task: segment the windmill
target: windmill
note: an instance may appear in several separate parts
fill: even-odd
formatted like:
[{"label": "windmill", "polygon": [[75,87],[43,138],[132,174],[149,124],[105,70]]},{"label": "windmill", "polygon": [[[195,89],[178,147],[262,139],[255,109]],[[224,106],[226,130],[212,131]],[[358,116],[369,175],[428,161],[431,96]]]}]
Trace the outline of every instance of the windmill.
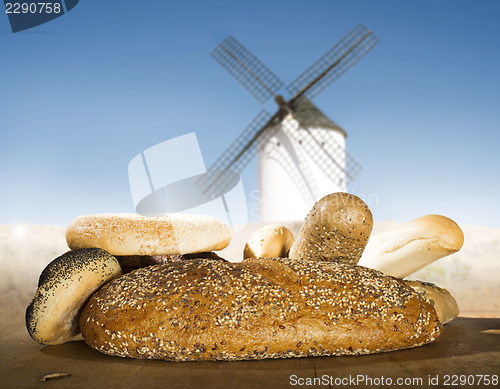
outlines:
[{"label": "windmill", "polygon": [[351,31],[330,50],[285,88],[291,97],[287,100],[279,93],[283,85],[279,78],[232,36],[228,37],[214,49],[211,55],[239,81],[261,104],[273,97],[279,108],[273,116],[263,108],[248,126],[209,168],[212,191],[224,194],[234,183],[234,172],[240,173],[258,153],[260,221],[299,220],[303,218],[318,199],[329,193],[346,190],[348,183],[354,179],[361,167],[345,150],[345,132],[317,108],[310,100],[318,94],[350,68],[379,42],[372,31],[360,24]]}]

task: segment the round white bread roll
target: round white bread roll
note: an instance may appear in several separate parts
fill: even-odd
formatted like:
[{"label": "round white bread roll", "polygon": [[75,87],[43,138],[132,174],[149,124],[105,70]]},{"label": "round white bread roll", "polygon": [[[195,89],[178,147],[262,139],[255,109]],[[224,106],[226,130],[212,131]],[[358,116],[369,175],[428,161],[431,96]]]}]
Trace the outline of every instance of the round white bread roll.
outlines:
[{"label": "round white bread roll", "polygon": [[34,298],[27,308],[26,313],[26,324],[28,332],[33,339],[44,345],[55,345],[64,343],[75,337],[79,332],[79,316],[84,305],[92,294],[104,284],[118,277],[122,274],[120,266],[117,259],[102,249],[94,248],[70,251],[55,259],[42,271]]},{"label": "round white bread roll", "polygon": [[292,232],[287,228],[279,224],[274,223],[274,224],[267,225],[253,232],[248,239],[244,249],[244,259],[249,258],[257,258],[276,257],[283,258],[288,257],[289,250],[293,243],[294,239]]},{"label": "round white bread roll", "polygon": [[405,223],[387,231],[373,235],[367,245],[358,264],[363,266],[368,267],[399,278],[403,278],[417,271],[438,259],[456,252],[462,247],[464,240],[463,232],[453,220],[441,215],[427,215]]},{"label": "round white bread roll", "polygon": [[71,249],[98,247],[103,249],[114,255],[175,255],[222,250],[228,245],[231,238],[230,228],[225,224],[211,216],[180,214],[170,214],[164,217],[148,217],[135,214],[97,214],[77,217],[66,229],[66,238],[68,245]]},{"label": "round white bread roll", "polygon": [[459,308],[456,301],[449,291],[432,283],[420,281],[410,281],[404,280],[405,283],[428,300],[434,308],[437,314],[439,319],[442,324],[448,323],[459,315]]}]

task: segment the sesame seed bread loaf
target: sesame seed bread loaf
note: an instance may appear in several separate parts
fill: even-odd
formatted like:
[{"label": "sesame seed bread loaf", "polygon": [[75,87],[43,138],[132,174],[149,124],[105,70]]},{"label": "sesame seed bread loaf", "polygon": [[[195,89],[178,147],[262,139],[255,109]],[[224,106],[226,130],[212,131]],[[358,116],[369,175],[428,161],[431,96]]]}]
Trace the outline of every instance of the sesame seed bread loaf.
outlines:
[{"label": "sesame seed bread loaf", "polygon": [[205,360],[232,360],[366,354],[415,347],[435,340],[441,332],[441,327],[433,307],[420,295],[400,281],[370,269],[338,262],[307,261],[278,258],[244,260],[241,264],[209,259],[194,259],[146,267],[127,274],[106,285],[93,295],[83,310],[80,321],[82,335],[89,346],[106,354],[125,357],[182,361]]},{"label": "sesame seed bread loaf", "polygon": [[135,214],[98,214],[77,217],[66,229],[66,239],[69,247],[73,250],[83,248],[99,247],[116,256],[148,255],[152,256],[165,255],[176,255],[192,253],[207,252],[224,249],[229,243],[231,236],[230,228],[225,224],[210,216],[183,214],[169,214],[163,217],[148,217]]},{"label": "sesame seed bread loaf", "polygon": [[372,214],[367,205],[358,196],[342,192],[336,192],[328,195],[319,200],[308,214],[302,227],[295,239],[289,253],[290,258],[318,261],[338,261],[353,264],[357,264],[369,239],[373,224]]}]

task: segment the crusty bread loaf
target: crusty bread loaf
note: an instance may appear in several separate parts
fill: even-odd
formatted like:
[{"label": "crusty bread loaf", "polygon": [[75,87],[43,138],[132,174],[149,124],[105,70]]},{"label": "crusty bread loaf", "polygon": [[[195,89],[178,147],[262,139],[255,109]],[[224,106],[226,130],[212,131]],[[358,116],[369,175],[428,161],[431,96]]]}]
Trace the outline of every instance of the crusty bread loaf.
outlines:
[{"label": "crusty bread loaf", "polygon": [[170,214],[163,217],[148,217],[135,214],[98,214],[77,217],[67,228],[66,235],[68,246],[72,249],[99,247],[114,255],[126,256],[139,255],[174,255],[222,250],[228,245],[231,238],[230,228],[225,224],[210,216],[183,214]]},{"label": "crusty bread loaf", "polygon": [[334,262],[318,262],[278,258],[244,260],[240,263],[231,263],[220,260],[196,259],[151,266],[134,271],[106,285],[93,295],[82,312],[80,326],[83,337],[89,346],[106,354],[125,357],[159,359],[179,361],[204,360],[231,360],[375,353],[413,347],[434,341],[442,330],[433,307],[420,295],[399,280],[363,267]]},{"label": "crusty bread loaf", "polygon": [[276,223],[266,225],[253,232],[247,241],[244,250],[243,257],[246,258],[287,257],[291,246],[293,244],[294,238],[292,232],[286,227]]},{"label": "crusty bread loaf", "polygon": [[318,261],[338,261],[353,264],[357,264],[370,236],[373,224],[372,214],[367,205],[358,197],[348,193],[338,192],[327,195],[318,201],[307,216],[304,223],[291,248],[289,254],[290,258]]},{"label": "crusty bread loaf", "polygon": [[448,323],[459,315],[459,308],[455,299],[448,290],[440,287],[432,283],[415,280],[414,281],[406,280],[404,282],[427,299],[434,308],[441,323],[444,324]]},{"label": "crusty bread loaf", "polygon": [[453,220],[441,215],[427,215],[402,224],[392,229],[373,235],[368,242],[359,264],[399,278],[403,278],[417,271],[438,259],[458,251],[463,246],[464,238],[462,230]]}]

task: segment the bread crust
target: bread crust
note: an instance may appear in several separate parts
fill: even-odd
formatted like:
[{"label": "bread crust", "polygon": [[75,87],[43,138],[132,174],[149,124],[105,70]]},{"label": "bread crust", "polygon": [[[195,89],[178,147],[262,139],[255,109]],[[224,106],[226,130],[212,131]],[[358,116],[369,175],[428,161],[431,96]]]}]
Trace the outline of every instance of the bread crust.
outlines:
[{"label": "bread crust", "polygon": [[290,258],[318,261],[336,261],[357,264],[369,239],[373,225],[373,220],[371,212],[366,204],[358,197],[349,193],[337,192],[324,197],[317,202],[307,216],[304,223],[295,239],[289,253]]},{"label": "bread crust", "polygon": [[137,255],[175,255],[222,250],[228,245],[231,238],[231,231],[227,225],[210,216],[206,216],[182,214],[171,214],[164,217],[148,217],[135,214],[97,214],[77,217],[66,229],[66,239],[69,247],[73,250],[83,248],[99,247],[114,255],[126,256]]},{"label": "bread crust", "polygon": [[414,347],[433,341],[442,330],[433,307],[415,291],[398,280],[373,270],[341,263],[308,261],[278,258],[245,260],[241,264],[207,259],[197,259],[152,266],[129,273],[107,285],[94,294],[82,312],[80,326],[83,337],[89,346],[106,354],[127,357],[182,361],[205,360],[230,360],[366,354]]}]

